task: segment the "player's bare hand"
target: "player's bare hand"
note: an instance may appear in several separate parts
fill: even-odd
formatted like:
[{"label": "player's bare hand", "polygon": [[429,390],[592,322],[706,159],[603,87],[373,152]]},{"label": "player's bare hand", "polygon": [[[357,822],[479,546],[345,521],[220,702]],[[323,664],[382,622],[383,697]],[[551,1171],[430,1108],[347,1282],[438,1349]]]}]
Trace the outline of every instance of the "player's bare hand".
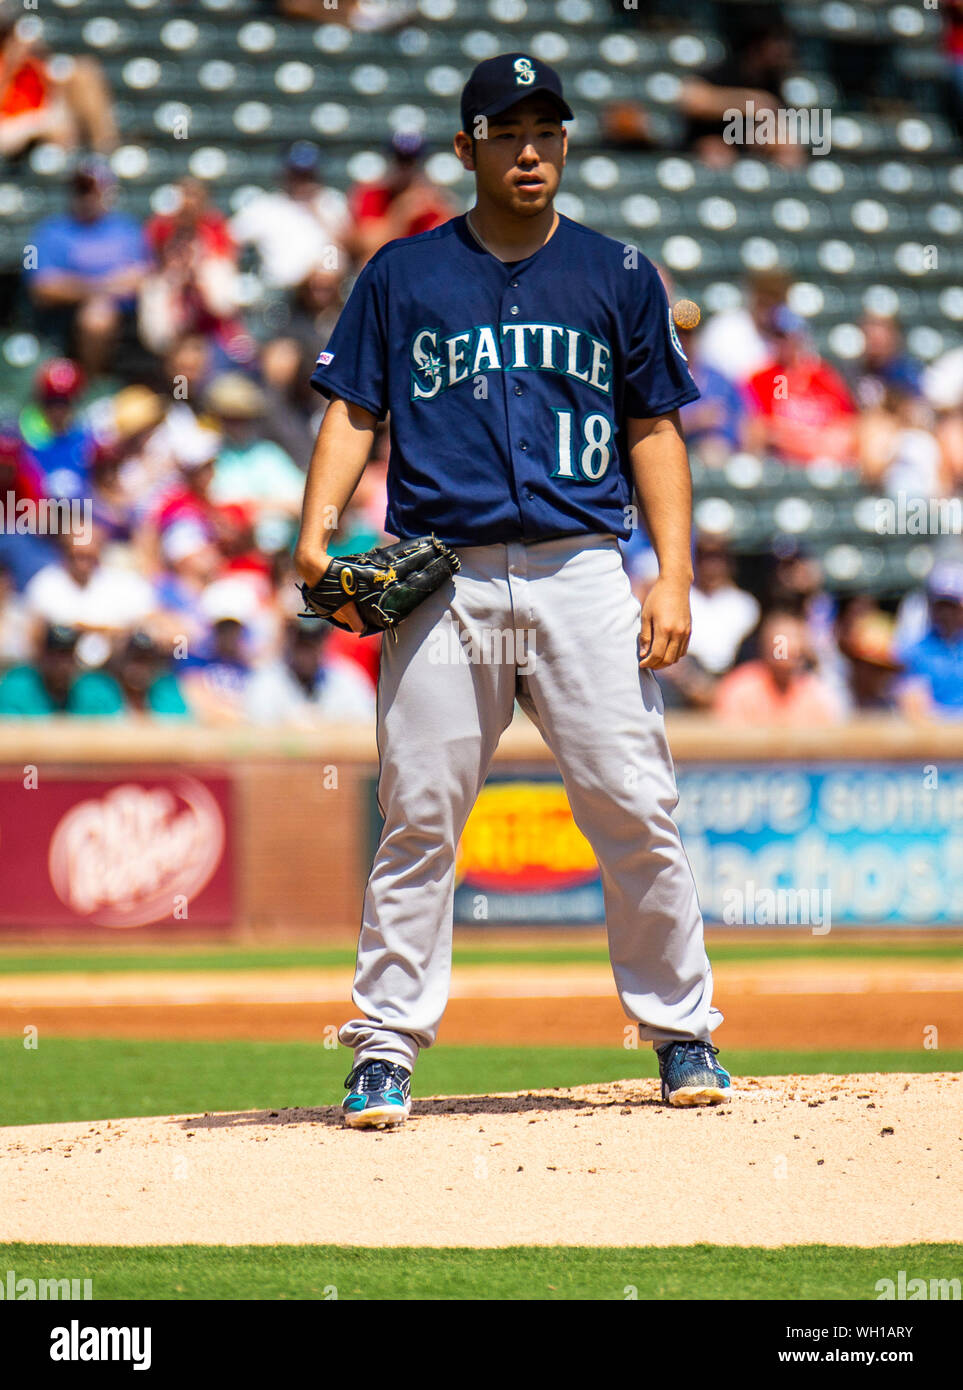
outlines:
[{"label": "player's bare hand", "polygon": [[691,619],[689,601],[689,584],[660,577],[653,586],[643,603],[641,633],[639,647],[639,666],[648,669],[660,669],[676,663],[687,651],[691,630]]},{"label": "player's bare hand", "polygon": [[333,614],[334,618],[350,627],[354,632],[361,633],[364,629],[364,622],[354,602],[349,602]]}]

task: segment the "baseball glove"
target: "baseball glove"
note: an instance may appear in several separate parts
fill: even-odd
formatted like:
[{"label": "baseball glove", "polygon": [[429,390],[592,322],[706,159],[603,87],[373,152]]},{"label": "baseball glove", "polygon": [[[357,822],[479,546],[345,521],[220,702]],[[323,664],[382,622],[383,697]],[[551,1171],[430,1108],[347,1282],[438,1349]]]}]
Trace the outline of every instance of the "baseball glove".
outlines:
[{"label": "baseball glove", "polygon": [[397,641],[396,625],[460,568],[460,560],[440,541],[431,535],[370,550],[362,554],[332,558],[325,573],[315,585],[299,585],[307,610],[345,630],[354,630],[332,615],[353,601],[364,625],[360,635],[367,636],[388,630]]}]

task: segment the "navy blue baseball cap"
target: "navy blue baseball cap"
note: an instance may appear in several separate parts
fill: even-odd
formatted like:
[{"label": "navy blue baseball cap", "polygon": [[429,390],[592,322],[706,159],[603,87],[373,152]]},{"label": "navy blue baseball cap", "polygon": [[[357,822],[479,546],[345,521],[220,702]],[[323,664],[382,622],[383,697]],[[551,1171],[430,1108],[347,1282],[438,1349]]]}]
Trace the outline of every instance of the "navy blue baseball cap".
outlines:
[{"label": "navy blue baseball cap", "polygon": [[574,115],[563,95],[561,80],[555,69],[523,53],[501,54],[481,62],[476,66],[463,90],[461,98],[461,121],[463,131],[470,134],[472,123],[477,116],[494,117],[502,113],[524,97],[536,94],[550,97],[558,108],[563,119],[574,120]]}]

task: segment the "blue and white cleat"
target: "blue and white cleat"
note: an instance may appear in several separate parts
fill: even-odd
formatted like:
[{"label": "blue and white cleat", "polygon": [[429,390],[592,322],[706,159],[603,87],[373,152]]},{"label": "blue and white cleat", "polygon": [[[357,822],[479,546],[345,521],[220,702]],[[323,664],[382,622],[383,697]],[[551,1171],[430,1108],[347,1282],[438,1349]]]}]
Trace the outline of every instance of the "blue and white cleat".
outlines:
[{"label": "blue and white cleat", "polygon": [[411,1106],[410,1097],[411,1074],[401,1066],[382,1059],[372,1059],[354,1068],[345,1081],[347,1092],[342,1107],[345,1125],[357,1128],[381,1128],[400,1125],[408,1118]]},{"label": "blue and white cleat", "polygon": [[663,1044],[656,1049],[659,1062],[663,1100],[676,1107],[690,1107],[721,1104],[732,1098],[731,1076],[715,1059],[719,1049],[704,1041],[690,1040]]}]

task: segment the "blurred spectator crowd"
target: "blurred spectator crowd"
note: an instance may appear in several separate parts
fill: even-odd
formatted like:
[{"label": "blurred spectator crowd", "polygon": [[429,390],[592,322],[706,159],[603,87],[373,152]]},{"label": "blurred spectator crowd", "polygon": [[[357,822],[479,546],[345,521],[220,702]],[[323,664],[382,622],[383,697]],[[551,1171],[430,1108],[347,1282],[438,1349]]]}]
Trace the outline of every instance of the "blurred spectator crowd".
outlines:
[{"label": "blurred spectator crowd", "polygon": [[[0,716],[133,714],[216,723],[311,725],[327,719],[372,720],[379,655],[377,645],[303,615],[291,558],[308,462],[325,406],[307,382],[359,267],[387,240],[431,228],[456,210],[422,173],[420,139],[395,136],[386,177],[342,193],[324,184],[318,146],[300,140],[282,153],[277,187],[252,198],[229,220],[212,204],[203,183],[188,179],[177,187],[177,206],[141,225],[117,205],[117,184],[107,158],[86,152],[76,161],[65,211],[38,224],[24,278],[26,307],[37,333],[60,350],[36,372],[31,398],[18,417],[0,423],[0,677]],[[379,430],[364,478],[341,523],[334,551],[357,551],[384,540],[387,426]],[[239,298],[240,258],[247,249],[265,283],[278,293],[275,333],[256,340],[246,325]]]},{"label": "blurred spectator crowd", "polygon": [[[694,550],[694,584],[691,597],[692,635],[686,657],[659,675],[666,708],[704,711],[726,724],[749,726],[774,725],[803,728],[835,725],[860,714],[885,714],[917,720],[963,718],[963,554],[948,546],[937,559],[922,590],[908,593],[892,613],[866,595],[850,594],[839,600],[827,592],[820,563],[797,540],[781,539],[769,555],[756,558],[752,588],[739,583],[737,562],[723,537],[697,533]],[[634,564],[636,592],[643,598],[652,581],[651,565],[645,557]]]},{"label": "blurred spectator crowd", "polygon": [[[668,707],[704,710],[729,723],[807,725],[836,723],[860,712],[889,712],[911,718],[957,718],[963,713],[963,349],[952,349],[927,367],[907,353],[897,320],[871,313],[862,320],[863,352],[844,373],[819,355],[804,321],[787,306],[793,283],[785,272],[772,270],[748,275],[741,306],[715,314],[700,330],[677,330],[702,397],[681,411],[689,447],[709,469],[724,467],[736,452],[774,459],[788,469],[851,468],[874,496],[901,508],[937,504],[945,509],[948,532],[935,538],[935,560],[923,588],[882,604],[863,594],[832,595],[817,554],[807,550],[804,537],[777,536],[766,555],[736,556],[722,534],[697,534],[694,545],[693,634],[686,659],[660,676]],[[654,558],[641,537],[627,546],[628,565],[641,599],[654,579]]]},{"label": "blurred spectator crowd", "polygon": [[[459,211],[426,174],[421,136],[395,134],[383,178],[342,192],[325,182],[323,150],[302,139],[279,154],[276,186],[252,197],[228,218],[202,181],[183,179],[170,208],[141,224],[125,212],[108,156],[118,141],[108,92],[97,64],[77,61],[67,73],[18,43],[14,27],[0,25],[0,154],[14,160],[36,140],[53,140],[76,151],[65,207],[33,229],[21,294],[34,331],[56,351],[36,372],[31,398],[17,418],[0,421],[0,713],[25,718],[56,713],[308,726],[320,720],[373,718],[378,645],[301,616],[291,557],[308,460],[325,405],[307,381],[360,267],[385,241],[430,229]],[[768,556],[736,556],[721,533],[695,537],[692,641],[686,659],[660,676],[668,707],[705,711],[732,723],[828,724],[867,710],[926,719],[963,714],[963,540],[946,537],[924,588],[885,606],[859,594],[841,600],[828,591],[818,560],[798,541],[776,541]],[[690,448],[710,470],[747,451],[800,470],[828,464],[855,471],[880,497],[946,498],[963,496],[963,347],[924,366],[907,352],[898,321],[879,314],[864,317],[862,357],[838,367],[822,357],[792,304],[792,278],[772,268],[749,275],[738,305],[680,334],[701,398],[682,411]],[[688,83],[682,96],[690,150],[710,167],[737,156],[718,131],[735,87],[766,102],[786,63],[786,37],[777,26],[724,68]],[[383,426],[358,492],[341,520],[335,550],[353,552],[383,540],[388,440]],[[270,332],[252,331],[244,311],[243,265],[252,263],[276,297]],[[645,143],[644,111],[624,106],[609,113],[611,147]],[[643,536],[626,545],[626,563],[640,599],[653,579],[652,558]],[[34,523],[51,499],[83,521],[61,535]],[[356,0],[357,25],[378,28],[378,7]],[[801,147],[776,148],[774,160],[798,160]]]}]

